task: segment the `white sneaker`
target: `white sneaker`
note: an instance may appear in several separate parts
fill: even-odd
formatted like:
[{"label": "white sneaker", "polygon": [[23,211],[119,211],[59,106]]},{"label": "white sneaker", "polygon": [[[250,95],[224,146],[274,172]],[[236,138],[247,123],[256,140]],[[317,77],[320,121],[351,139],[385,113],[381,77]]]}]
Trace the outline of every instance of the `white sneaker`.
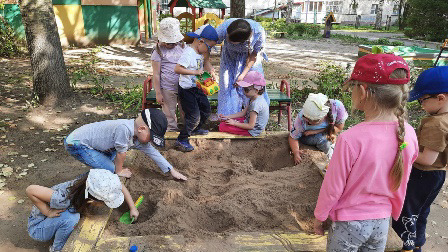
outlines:
[{"label": "white sneaker", "polygon": [[335,143],[333,143],[330,147],[328,152],[326,154],[329,160],[330,160],[332,156],[334,151]]},{"label": "white sneaker", "polygon": [[60,250],[55,250],[52,244],[49,248],[49,252],[60,252]]}]

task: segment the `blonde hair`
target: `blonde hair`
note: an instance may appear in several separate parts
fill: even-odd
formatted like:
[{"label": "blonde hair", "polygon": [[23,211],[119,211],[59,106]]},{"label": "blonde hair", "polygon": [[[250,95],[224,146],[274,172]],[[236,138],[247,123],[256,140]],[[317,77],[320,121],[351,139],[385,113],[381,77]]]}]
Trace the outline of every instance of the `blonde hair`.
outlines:
[{"label": "blonde hair", "polygon": [[[371,101],[374,107],[373,109],[377,111],[379,115],[392,110],[395,115],[398,119],[397,136],[398,144],[394,164],[389,173],[389,175],[391,182],[391,187],[392,191],[396,191],[400,187],[403,174],[403,156],[400,147],[404,142],[405,134],[405,127],[404,123],[407,117],[407,112],[406,105],[408,97],[408,84],[398,85],[400,84],[379,84],[365,83],[367,86],[367,101]],[[407,77],[407,70],[403,69],[395,69],[390,76],[391,79],[402,79]],[[363,83],[355,80],[349,84],[359,85]]]}]

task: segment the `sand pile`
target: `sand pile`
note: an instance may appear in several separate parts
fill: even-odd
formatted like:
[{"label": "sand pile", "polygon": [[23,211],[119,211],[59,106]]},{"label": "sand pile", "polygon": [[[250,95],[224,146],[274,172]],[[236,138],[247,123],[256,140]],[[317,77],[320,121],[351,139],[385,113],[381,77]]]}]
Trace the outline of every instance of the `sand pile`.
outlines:
[{"label": "sand pile", "polygon": [[108,225],[108,233],[121,236],[180,234],[191,236],[203,234],[212,235],[218,233],[241,231],[288,231],[309,230],[312,226],[313,212],[322,180],[312,160],[324,160],[324,154],[313,150],[305,150],[306,155],[300,165],[294,166],[290,154],[286,134],[265,137],[259,140],[192,140],[196,150],[190,153],[183,153],[170,148],[162,153],[177,169],[189,177],[188,182],[177,182],[161,174],[153,162],[142,154],[136,155],[131,168],[134,174],[127,187],[135,200],[140,194],[145,196],[144,203],[139,207],[140,215],[138,222],[132,225],[121,224],[117,220],[128,207],[124,206],[113,212]]}]

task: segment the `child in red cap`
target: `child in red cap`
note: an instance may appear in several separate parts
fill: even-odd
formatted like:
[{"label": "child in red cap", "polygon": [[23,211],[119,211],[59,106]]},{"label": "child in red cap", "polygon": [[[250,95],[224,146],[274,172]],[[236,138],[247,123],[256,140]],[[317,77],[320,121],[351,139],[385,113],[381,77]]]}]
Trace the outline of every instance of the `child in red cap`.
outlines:
[{"label": "child in red cap", "polygon": [[360,58],[356,64],[350,79],[345,84],[352,92],[352,109],[362,110],[365,114],[364,121],[342,133],[338,136],[332,157],[320,191],[316,207],[314,212],[315,218],[314,229],[317,234],[323,235],[322,222],[330,218],[333,222],[330,228],[327,241],[327,251],[384,251],[387,239],[389,226],[389,220],[391,216],[396,220],[399,216],[403,205],[406,188],[412,164],[418,156],[418,146],[417,139],[414,129],[405,121],[407,96],[408,97],[409,68],[403,58],[390,54],[371,54]]},{"label": "child in red cap", "polygon": [[264,130],[269,119],[269,107],[266,101],[262,96],[265,91],[266,83],[262,73],[251,71],[246,75],[242,81],[238,81],[236,84],[244,88],[244,93],[249,99],[249,104],[240,112],[226,116],[220,115],[221,122],[219,126],[219,131],[238,135],[249,136],[259,136]]}]

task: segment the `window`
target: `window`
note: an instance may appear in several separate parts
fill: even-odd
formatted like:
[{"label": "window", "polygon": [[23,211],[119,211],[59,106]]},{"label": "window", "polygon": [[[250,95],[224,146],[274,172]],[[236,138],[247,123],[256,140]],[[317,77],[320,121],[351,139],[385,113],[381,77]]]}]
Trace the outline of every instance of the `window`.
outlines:
[{"label": "window", "polygon": [[168,3],[169,5],[169,0],[161,0],[161,9],[164,10],[168,10],[169,8]]},{"label": "window", "polygon": [[327,12],[340,13],[342,5],[342,1],[328,1],[327,4]]},{"label": "window", "polygon": [[394,5],[393,10],[393,14],[391,15],[398,15],[399,13],[399,5]]},{"label": "window", "polygon": [[371,14],[376,14],[378,10],[378,4],[372,4],[371,10]]},{"label": "window", "polygon": [[357,5],[353,4],[350,4],[349,9],[349,14],[356,14],[357,12]]}]

